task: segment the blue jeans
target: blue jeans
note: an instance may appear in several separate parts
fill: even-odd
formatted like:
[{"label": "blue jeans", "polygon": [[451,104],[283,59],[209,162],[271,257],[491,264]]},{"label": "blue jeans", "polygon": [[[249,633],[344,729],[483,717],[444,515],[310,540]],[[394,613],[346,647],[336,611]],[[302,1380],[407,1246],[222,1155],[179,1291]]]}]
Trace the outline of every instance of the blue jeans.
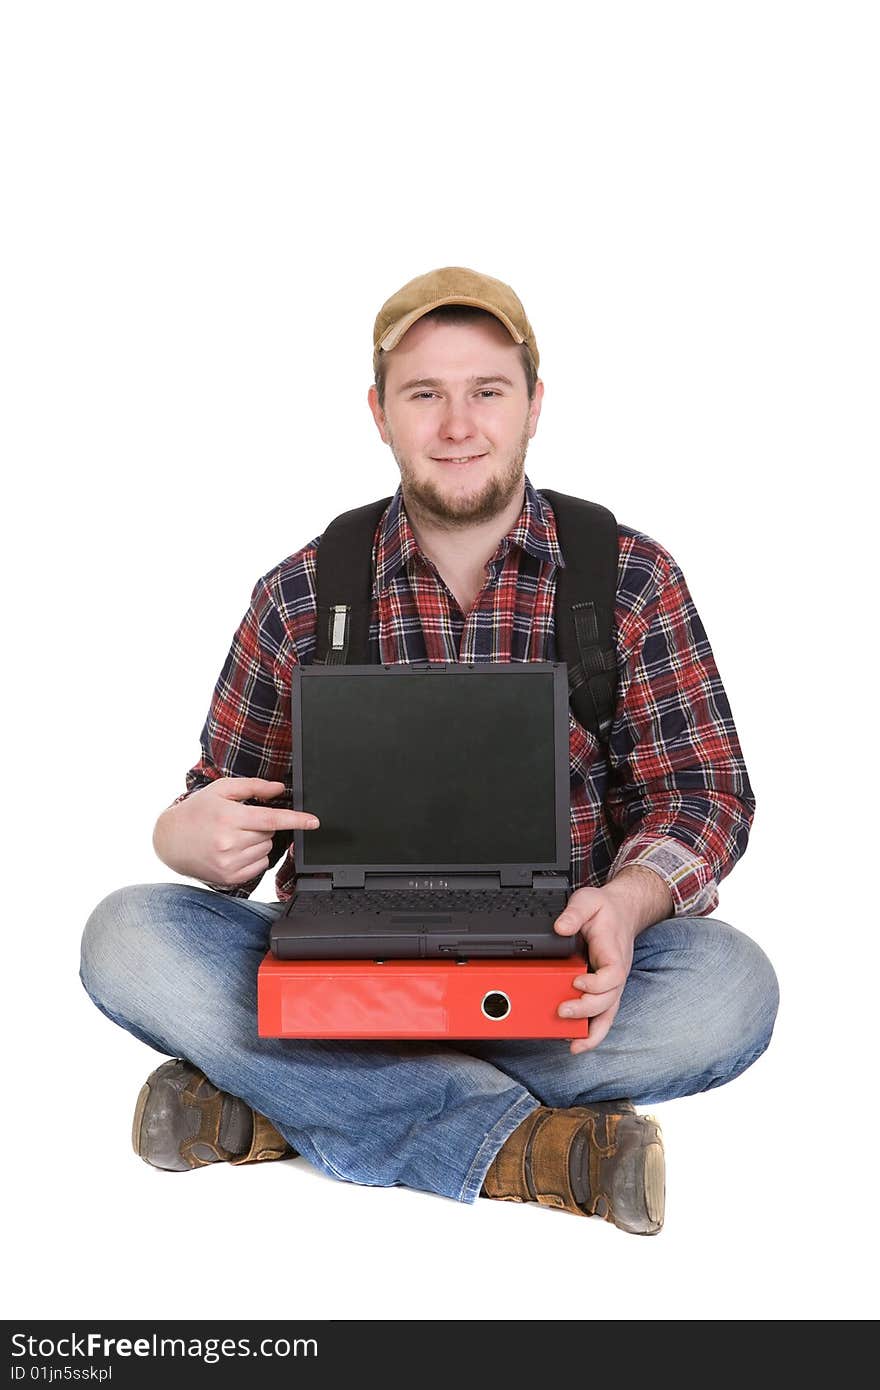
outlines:
[{"label": "blue jeans", "polygon": [[489,1165],[505,1140],[539,1104],[564,1107],[626,1096],[638,1104],[653,1104],[725,1084],[748,1068],[769,1045],[778,1003],[777,980],[768,958],[751,939],[719,919],[678,917],[657,923],[637,936],[631,973],[611,1032],[595,1051],[572,1055],[565,1040],[438,1041],[414,1042],[259,1039],[256,1029],[256,975],[280,904],[232,898],[199,886],[161,883],[123,888],[107,896],[90,915],[83,937],[81,979],[92,1000],[108,1017],[157,1051],[193,1062],[219,1087],[240,1097],[268,1118],[298,1152],[332,1178],[367,1185],[404,1185],[470,1203],[477,1198]]}]

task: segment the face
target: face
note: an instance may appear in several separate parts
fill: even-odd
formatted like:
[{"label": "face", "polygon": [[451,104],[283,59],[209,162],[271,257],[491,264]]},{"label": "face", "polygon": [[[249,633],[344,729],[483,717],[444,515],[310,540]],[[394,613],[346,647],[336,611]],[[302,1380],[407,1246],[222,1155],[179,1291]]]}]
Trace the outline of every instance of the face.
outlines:
[{"label": "face", "polygon": [[422,318],[411,327],[388,357],[384,411],[380,409],[375,387],[370,388],[369,403],[382,439],[390,446],[399,467],[405,506],[410,517],[445,530],[459,529],[487,521],[503,512],[522,493],[527,445],[536,430],[544,386],[539,380],[530,404],[519,348],[499,321],[453,324]]}]

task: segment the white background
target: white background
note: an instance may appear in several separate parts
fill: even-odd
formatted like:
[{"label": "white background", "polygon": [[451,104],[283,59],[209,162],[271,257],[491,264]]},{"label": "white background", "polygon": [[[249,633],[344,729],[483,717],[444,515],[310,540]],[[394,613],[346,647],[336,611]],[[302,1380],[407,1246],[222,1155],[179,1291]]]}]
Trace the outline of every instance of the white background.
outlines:
[{"label": "white background", "polygon": [[[398,4],[312,9],[291,3],[29,3],[6,4],[0,37],[2,131],[5,772],[4,1143],[8,1316],[39,1318],[284,1318],[848,1319],[873,1317],[877,1238],[875,639],[878,270],[876,7],[852,3]],[[526,466],[533,483],[597,499],[666,546],[681,564],[717,656],[759,803],[748,854],[723,886],[718,914],[758,939],[776,964],[783,1000],[771,1050],[730,1087],[659,1107],[668,1151],[667,1227],[649,1241],[547,1210],[340,1184],[297,1162],[171,1176],[149,1169],[129,1149],[130,1119],[140,1083],[160,1058],[98,1014],[77,983],[79,935],[92,906],[118,885],[171,877],[150,849],[154,817],[182,789],[217,674],[256,577],[319,533],[337,512],[394,491],[399,475],[367,412],[373,318],[386,297],[412,276],[444,264],[467,264],[514,285],[536,330],[547,397]]]}]

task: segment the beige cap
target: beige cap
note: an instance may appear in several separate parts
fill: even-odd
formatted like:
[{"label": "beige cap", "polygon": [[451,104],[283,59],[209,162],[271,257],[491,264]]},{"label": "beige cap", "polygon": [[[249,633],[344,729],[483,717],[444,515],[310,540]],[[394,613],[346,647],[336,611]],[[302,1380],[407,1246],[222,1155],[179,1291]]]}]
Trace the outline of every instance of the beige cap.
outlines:
[{"label": "beige cap", "polygon": [[512,288],[501,281],[468,268],[452,266],[435,269],[408,282],[385,302],[377,315],[374,326],[374,372],[378,364],[380,350],[391,351],[411,326],[422,316],[441,305],[462,304],[484,309],[499,319],[516,343],[526,343],[537,370],[539,357],[533,331],[522,304]]}]

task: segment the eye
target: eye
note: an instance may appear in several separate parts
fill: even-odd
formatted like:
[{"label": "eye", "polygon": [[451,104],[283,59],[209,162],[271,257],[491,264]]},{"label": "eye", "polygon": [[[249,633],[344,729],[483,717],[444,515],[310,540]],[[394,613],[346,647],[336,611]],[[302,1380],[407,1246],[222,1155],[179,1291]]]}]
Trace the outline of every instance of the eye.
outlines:
[{"label": "eye", "polygon": [[480,396],[499,396],[501,393],[495,390],[488,388],[480,391]]},{"label": "eye", "polygon": [[425,390],[427,391],[422,391],[415,394],[411,399],[424,399],[429,397],[435,394],[435,393]]}]

